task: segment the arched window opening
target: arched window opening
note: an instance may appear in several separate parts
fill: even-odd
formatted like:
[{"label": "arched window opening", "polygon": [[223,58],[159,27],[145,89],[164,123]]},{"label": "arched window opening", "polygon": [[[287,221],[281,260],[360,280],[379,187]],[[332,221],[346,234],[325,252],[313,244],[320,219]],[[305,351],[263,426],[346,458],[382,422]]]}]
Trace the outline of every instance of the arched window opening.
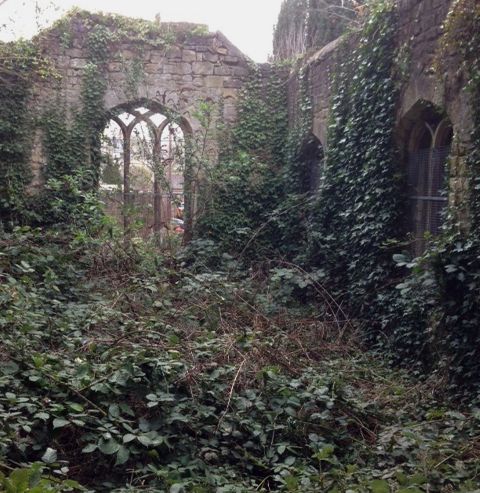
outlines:
[{"label": "arched window opening", "polygon": [[446,166],[450,152],[453,136],[453,130],[450,120],[446,118],[431,104],[424,102],[415,109],[415,121],[411,123],[408,145],[407,188],[409,203],[409,219],[408,230],[412,235],[413,239],[412,250],[415,255],[421,255],[425,249],[427,235],[436,236],[440,233],[444,218],[444,214],[447,204],[447,197],[445,188],[446,174]]},{"label": "arched window opening", "polygon": [[105,213],[109,216],[113,217],[119,222],[123,221],[122,208],[123,204],[122,189],[123,191],[124,150],[124,133],[121,125],[114,120],[110,120],[107,124],[101,137],[100,181],[99,184],[100,191],[105,205]]},{"label": "arched window opening", "polygon": [[138,234],[145,236],[154,233],[163,235],[168,232],[183,233],[184,187],[184,135],[181,127],[162,114],[151,110],[143,106],[132,108],[122,109],[114,115],[103,132],[101,188],[106,196],[107,212],[118,219],[123,218],[123,224],[126,232],[131,232],[134,226]]},{"label": "arched window opening", "polygon": [[160,150],[162,157],[163,167],[163,175],[167,185],[168,192],[168,196],[164,199],[167,212],[167,216],[171,218],[172,228],[177,230],[184,227],[184,173],[185,151],[184,147],[185,143],[183,131],[178,124],[170,123],[164,127],[160,137]]},{"label": "arched window opening", "polygon": [[146,121],[138,121],[132,129],[130,136],[130,189],[132,193],[139,192],[147,193],[152,191],[153,184],[154,180],[155,162],[156,157],[155,152],[155,135],[154,131]]},{"label": "arched window opening", "polygon": [[100,177],[100,187],[106,190],[111,190],[121,186],[123,182],[123,151],[124,139],[122,130],[118,124],[114,121],[110,120],[107,125],[102,136],[102,145]]},{"label": "arched window opening", "polygon": [[312,133],[305,141],[300,151],[299,157],[299,161],[302,167],[301,180],[302,192],[307,193],[315,193],[319,188],[321,178],[324,164],[324,156],[323,147],[319,139],[315,136]]}]

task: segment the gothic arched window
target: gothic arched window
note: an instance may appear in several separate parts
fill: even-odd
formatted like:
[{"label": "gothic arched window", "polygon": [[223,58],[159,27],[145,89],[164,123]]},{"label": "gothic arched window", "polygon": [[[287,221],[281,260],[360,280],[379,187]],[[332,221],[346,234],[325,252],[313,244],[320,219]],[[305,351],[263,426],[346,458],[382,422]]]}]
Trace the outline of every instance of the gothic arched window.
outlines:
[{"label": "gothic arched window", "polygon": [[[113,114],[103,134],[103,156],[101,189],[115,191],[121,196],[121,212],[125,229],[129,228],[134,210],[144,224],[143,233],[159,232],[165,229],[183,229],[184,175],[184,134],[180,126],[162,114],[141,106],[132,108],[121,108]],[[111,203],[107,203],[108,210],[112,209]]]},{"label": "gothic arched window", "polygon": [[439,234],[443,223],[444,213],[447,204],[446,183],[446,164],[450,153],[453,136],[451,121],[430,104],[422,103],[420,107],[416,109],[415,119],[412,123],[408,143],[407,190],[409,202],[409,220],[408,229],[413,237],[413,252],[417,255],[422,254],[425,248],[425,239],[428,234],[435,236]]}]

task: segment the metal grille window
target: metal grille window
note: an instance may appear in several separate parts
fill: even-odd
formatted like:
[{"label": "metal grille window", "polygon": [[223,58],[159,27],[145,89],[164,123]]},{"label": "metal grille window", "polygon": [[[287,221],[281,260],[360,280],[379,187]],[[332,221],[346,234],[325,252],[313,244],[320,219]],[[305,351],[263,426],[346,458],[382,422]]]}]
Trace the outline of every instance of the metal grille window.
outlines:
[{"label": "metal grille window", "polygon": [[447,204],[445,169],[451,147],[452,132],[450,123],[445,119],[436,124],[424,122],[420,132],[417,132],[417,149],[414,145],[408,157],[407,179],[410,215],[409,213],[410,223],[409,229],[414,239],[412,250],[415,255],[421,255],[426,247],[425,242],[426,233],[436,236],[440,233],[445,209]]}]

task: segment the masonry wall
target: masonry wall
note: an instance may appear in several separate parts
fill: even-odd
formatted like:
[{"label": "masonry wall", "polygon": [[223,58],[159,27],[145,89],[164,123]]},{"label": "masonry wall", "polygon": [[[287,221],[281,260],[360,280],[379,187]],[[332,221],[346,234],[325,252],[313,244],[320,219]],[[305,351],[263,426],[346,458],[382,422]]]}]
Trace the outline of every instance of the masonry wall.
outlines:
[{"label": "masonry wall", "polygon": [[[153,101],[158,109],[173,110],[182,116],[188,131],[195,132],[201,127],[195,116],[199,103],[205,101],[220,103],[223,112],[221,116],[227,124],[236,120],[236,103],[239,93],[250,70],[250,61],[220,32],[210,33],[202,26],[184,23],[169,23],[161,26],[171,34],[172,41],[163,47],[146,42],[127,41],[111,44],[105,72],[107,88],[104,100],[104,108],[106,112],[123,105],[143,100]],[[54,28],[42,34],[38,40],[42,51],[51,61],[60,78],[36,84],[31,110],[38,113],[39,108],[46,108],[50,105],[64,105],[71,116],[77,111],[80,103],[83,78],[88,61],[86,41],[87,35],[83,19],[74,17],[70,20],[68,44],[62,40],[62,33]],[[32,158],[32,165],[34,173],[34,186],[40,185],[42,180],[42,169],[45,164],[41,146],[41,138],[36,134]],[[133,94],[131,78],[139,75]]]},{"label": "masonry wall", "polygon": [[[409,126],[409,113],[416,103],[421,100],[428,101],[445,110],[453,125],[454,139],[449,174],[451,191],[450,202],[461,209],[467,190],[467,179],[465,175],[464,157],[469,144],[469,139],[472,123],[472,106],[467,92],[463,88],[462,75],[458,72],[459,60],[451,59],[446,61],[447,70],[440,74],[434,72],[434,63],[442,34],[442,27],[451,6],[453,0],[397,0],[398,16],[397,45],[407,62],[404,81],[399,81],[401,86],[396,115],[396,133],[398,145],[402,151],[405,147],[406,136]],[[291,73],[288,85],[289,97],[289,118],[291,125],[295,120],[295,108],[299,90],[298,77],[299,70],[306,70],[313,107],[313,116],[312,131],[319,139],[324,147],[328,147],[327,135],[328,117],[332,87],[332,74],[336,64],[340,62],[338,47],[343,40],[339,39],[332,42],[308,58]]]},{"label": "masonry wall", "polygon": [[461,214],[464,207],[464,200],[468,192],[468,186],[464,158],[470,143],[470,136],[472,128],[472,105],[467,91],[463,88],[464,84],[459,68],[460,60],[452,58],[443,62],[447,68],[444,73],[435,73],[435,58],[439,52],[443,25],[453,2],[452,0],[398,0],[399,23],[397,43],[399,47],[406,47],[409,53],[408,77],[402,86],[397,115],[397,137],[401,150],[407,138],[406,131],[408,127],[409,112],[416,102],[423,99],[431,102],[445,110],[453,125],[454,139],[449,169],[450,187],[450,204],[458,208]]}]

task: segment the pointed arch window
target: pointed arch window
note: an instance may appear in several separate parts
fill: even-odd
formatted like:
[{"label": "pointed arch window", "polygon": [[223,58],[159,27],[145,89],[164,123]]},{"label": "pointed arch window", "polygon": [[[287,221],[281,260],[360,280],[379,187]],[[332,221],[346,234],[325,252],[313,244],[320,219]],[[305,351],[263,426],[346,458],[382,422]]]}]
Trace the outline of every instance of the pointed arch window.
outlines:
[{"label": "pointed arch window", "polygon": [[444,214],[447,204],[446,181],[446,166],[450,153],[453,136],[453,130],[451,122],[431,105],[425,105],[419,113],[416,121],[412,126],[408,146],[407,183],[407,190],[409,202],[409,220],[408,229],[414,238],[412,249],[415,255],[421,255],[425,249],[426,243],[425,237],[429,235],[436,236],[440,233],[444,218]]},{"label": "pointed arch window", "polygon": [[[129,230],[131,212],[133,208],[139,209],[139,214],[145,222],[144,232],[160,232],[166,229],[172,229],[183,224],[184,180],[184,133],[182,127],[161,113],[142,106],[131,108],[119,108],[112,116],[104,131],[102,175],[103,180],[101,186],[106,189],[116,186],[122,195],[122,214],[125,231]],[[117,168],[117,173],[112,172],[112,168]]]}]

